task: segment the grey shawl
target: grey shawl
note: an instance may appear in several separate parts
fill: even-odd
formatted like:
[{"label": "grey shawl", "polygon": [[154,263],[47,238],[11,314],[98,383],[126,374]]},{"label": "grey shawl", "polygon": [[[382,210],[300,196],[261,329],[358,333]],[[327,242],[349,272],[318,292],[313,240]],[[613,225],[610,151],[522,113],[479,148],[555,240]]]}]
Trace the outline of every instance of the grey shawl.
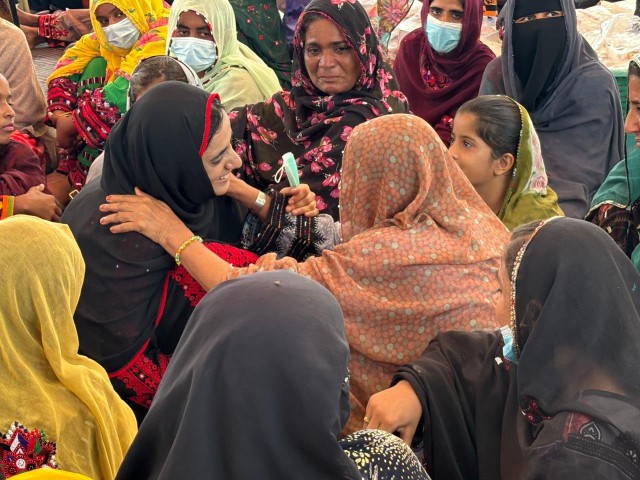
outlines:
[{"label": "grey shawl", "polygon": [[[566,55],[551,87],[537,109],[529,112],[539,136],[550,185],[558,195],[560,206],[568,217],[583,218],[591,204],[591,199],[605,179],[608,173],[624,156],[623,115],[615,78],[598,59],[597,55],[578,32],[575,7],[572,0],[561,0],[567,32]],[[505,32],[502,48],[502,55],[491,62],[485,71],[480,88],[480,95],[491,94],[505,94],[521,102],[521,84],[515,73],[514,67],[512,38],[513,14],[516,1],[536,1],[532,0],[509,0],[504,8]]]}]

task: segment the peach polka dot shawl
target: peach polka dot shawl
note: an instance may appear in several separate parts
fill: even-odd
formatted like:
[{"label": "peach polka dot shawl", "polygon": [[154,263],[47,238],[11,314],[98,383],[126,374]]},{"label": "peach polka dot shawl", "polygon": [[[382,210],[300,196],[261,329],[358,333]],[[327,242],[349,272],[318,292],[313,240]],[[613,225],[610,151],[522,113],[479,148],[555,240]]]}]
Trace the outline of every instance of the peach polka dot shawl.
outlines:
[{"label": "peach polka dot shawl", "polygon": [[347,336],[351,350],[351,383],[352,405],[358,410],[351,419],[361,423],[367,401],[372,394],[387,387],[397,366],[419,357],[429,342],[439,331],[489,329],[497,328],[494,299],[498,290],[498,269],[503,246],[510,237],[506,228],[485,204],[452,159],[435,131],[423,120],[412,115],[397,114],[379,117],[355,128],[347,143],[343,159],[341,206],[343,244],[299,264],[289,257],[277,261],[274,254],[263,255],[254,266],[231,271],[230,278],[256,271],[287,268],[318,281],[337,297],[344,311]]}]

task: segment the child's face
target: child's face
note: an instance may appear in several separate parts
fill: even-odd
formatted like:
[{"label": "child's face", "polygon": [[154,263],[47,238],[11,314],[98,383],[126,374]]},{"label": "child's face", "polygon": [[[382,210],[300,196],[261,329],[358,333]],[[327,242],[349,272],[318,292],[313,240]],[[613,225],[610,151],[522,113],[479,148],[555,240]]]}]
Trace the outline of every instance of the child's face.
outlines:
[{"label": "child's face", "polygon": [[5,145],[9,143],[10,137],[14,130],[14,124],[15,112],[12,107],[11,98],[11,94],[8,82],[4,76],[0,75],[0,145]]},{"label": "child's face", "polygon": [[469,113],[460,113],[455,116],[453,127],[451,144],[449,150],[452,157],[456,162],[472,184],[477,189],[483,186],[494,177],[492,150],[476,133],[476,128],[477,116]]}]

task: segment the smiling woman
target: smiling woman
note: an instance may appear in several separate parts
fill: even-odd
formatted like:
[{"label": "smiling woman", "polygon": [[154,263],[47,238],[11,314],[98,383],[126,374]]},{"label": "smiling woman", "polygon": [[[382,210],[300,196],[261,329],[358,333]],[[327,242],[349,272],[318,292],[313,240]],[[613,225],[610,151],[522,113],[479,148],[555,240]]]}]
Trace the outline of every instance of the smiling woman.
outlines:
[{"label": "smiling woman", "polygon": [[[104,169],[100,181],[91,181],[65,210],[62,221],[69,225],[86,259],[87,275],[75,317],[82,352],[99,363],[108,371],[118,393],[135,407],[141,417],[149,406],[177,343],[191,313],[204,293],[180,266],[181,254],[194,243],[214,241],[220,242],[213,249],[237,266],[246,265],[257,256],[239,248],[247,208],[253,207],[257,192],[254,188],[248,204],[232,199],[230,189],[238,181],[229,173],[241,163],[230,144],[231,132],[229,120],[216,95],[210,95],[201,89],[181,82],[168,81],[155,86],[145,93],[115,127],[106,144]],[[100,205],[113,195],[134,193],[135,187],[163,200],[192,230],[169,255],[153,241],[133,233],[114,235],[105,225]],[[267,216],[278,225],[286,224],[282,196],[268,199],[257,215],[264,223],[263,228],[271,228],[269,238],[279,240],[279,231],[267,220]],[[302,185],[298,190],[305,199],[309,189]],[[138,195],[133,198],[138,201],[149,195]]]},{"label": "smiling woman", "polygon": [[607,231],[626,254],[630,256],[637,269],[640,270],[640,237],[638,233],[638,227],[640,223],[640,54],[629,63],[628,76],[628,111],[625,123],[625,132],[635,137],[635,148],[628,148],[625,153],[626,158],[614,167],[594,197],[591,210],[587,218]]}]

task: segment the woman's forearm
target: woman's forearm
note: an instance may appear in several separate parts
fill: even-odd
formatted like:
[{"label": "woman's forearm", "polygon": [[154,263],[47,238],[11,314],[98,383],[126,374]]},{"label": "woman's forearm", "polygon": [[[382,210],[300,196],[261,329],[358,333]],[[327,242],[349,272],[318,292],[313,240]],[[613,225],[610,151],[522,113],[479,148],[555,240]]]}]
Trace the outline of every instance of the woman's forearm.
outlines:
[{"label": "woman's forearm", "polygon": [[[228,263],[221,259],[214,253],[208,249],[201,243],[197,242],[193,242],[186,247],[181,253],[180,258],[180,262],[194,279],[207,291],[212,289],[225,280],[232,267]],[[183,243],[194,235],[183,223],[180,227],[173,229],[160,243],[165,250],[171,255],[174,256]]]},{"label": "woman's forearm", "polygon": [[264,206],[258,210],[255,207],[256,200],[259,194],[259,190],[249,185],[242,180],[232,177],[230,179],[230,183],[227,195],[233,198],[247,209],[256,215],[262,223],[266,220],[270,205],[272,200],[270,196],[266,196],[266,202]]}]

